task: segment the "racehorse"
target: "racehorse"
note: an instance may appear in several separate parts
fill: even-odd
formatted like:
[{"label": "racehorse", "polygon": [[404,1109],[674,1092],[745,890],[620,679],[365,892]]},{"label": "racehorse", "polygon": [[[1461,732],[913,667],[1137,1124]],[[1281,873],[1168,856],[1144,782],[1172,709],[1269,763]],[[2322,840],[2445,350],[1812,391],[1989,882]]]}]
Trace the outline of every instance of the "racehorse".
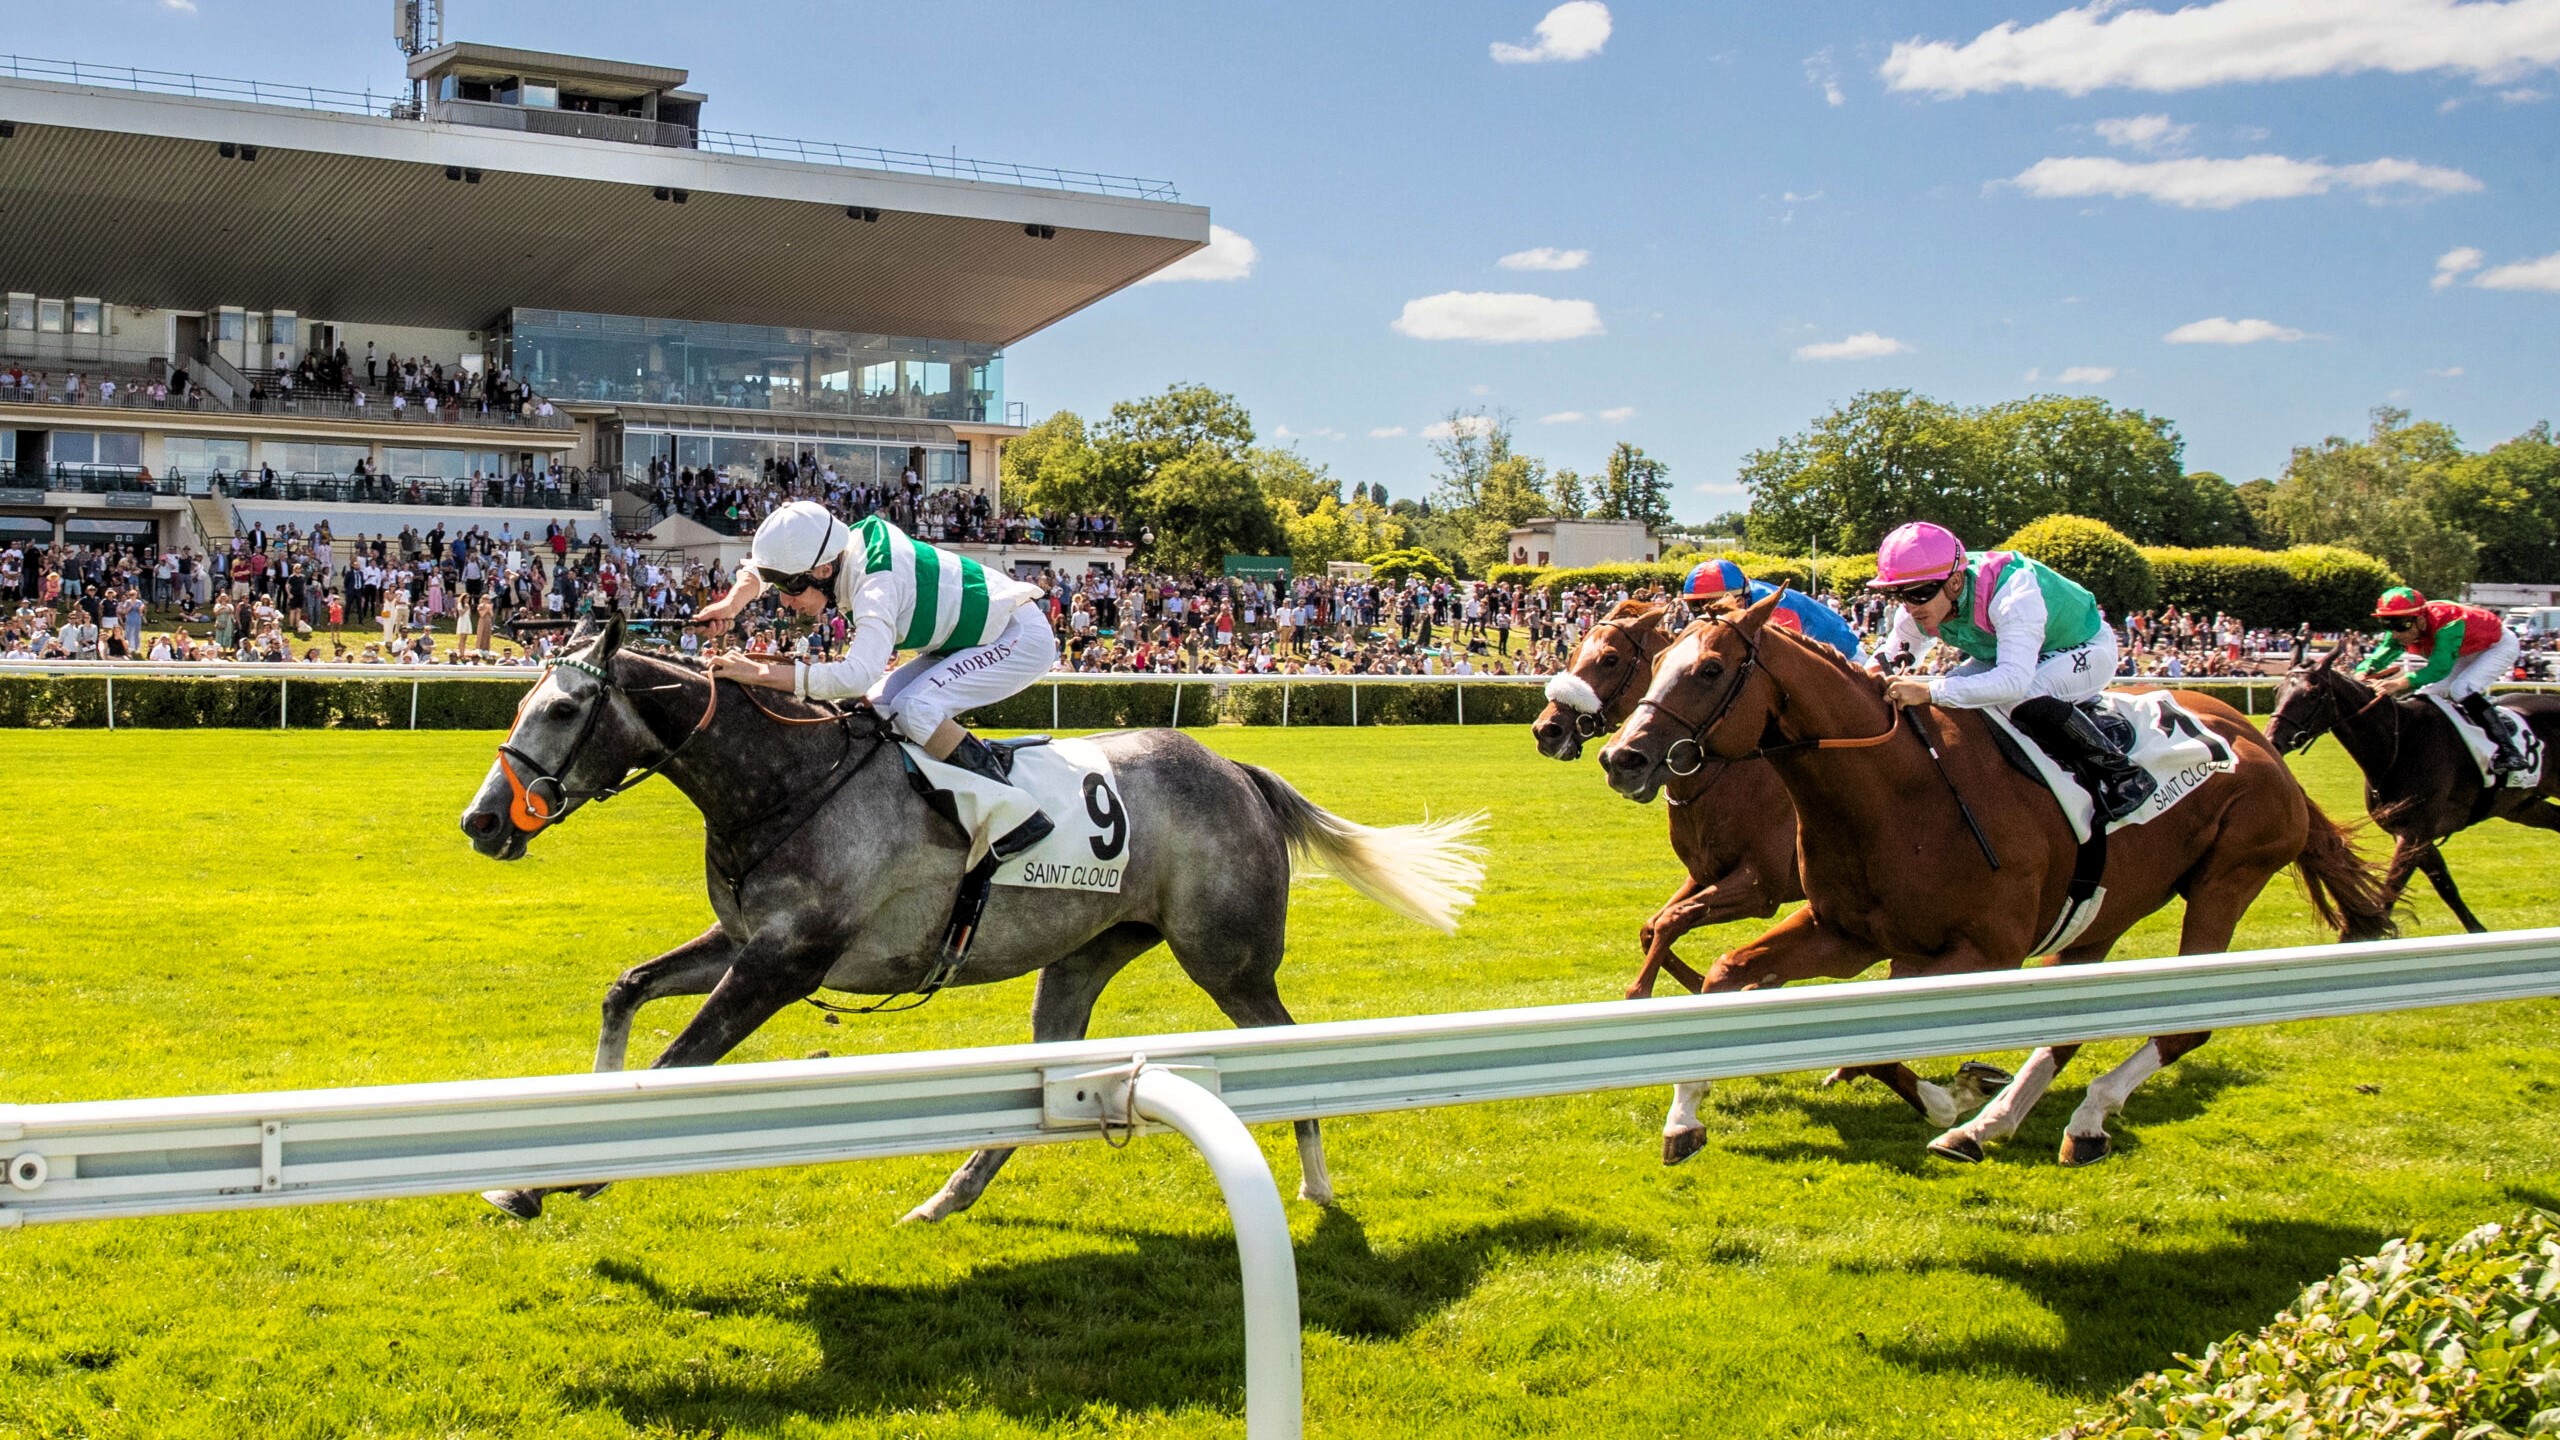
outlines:
[{"label": "racehorse", "polygon": [[[2333,649],[2316,662],[2296,661],[2279,691],[2267,738],[2284,754],[2306,749],[2324,733],[2332,733],[2366,776],[2365,802],[2376,825],[2396,841],[2383,881],[2386,901],[2396,905],[2413,871],[2422,873],[2468,932],[2479,933],[2486,929],[2465,903],[2438,848],[2441,841],[2484,820],[2501,819],[2547,831],[2560,828],[2560,765],[2546,761],[2538,786],[2481,785],[2468,746],[2452,720],[2430,701],[2414,696],[2388,701],[2356,676],[2336,668],[2339,652]],[[2560,757],[2560,696],[2511,696],[2499,702],[2541,738],[2546,756]]]},{"label": "racehorse", "polygon": [[[1775,598],[1740,611],[1722,610],[1691,626],[1663,657],[1637,716],[1600,756],[1614,789],[1647,800],[1683,764],[1763,755],[1774,764],[1800,814],[1800,863],[1810,903],[1710,969],[1710,990],[1751,989],[1814,977],[1849,978],[1886,959],[1895,978],[2017,968],[2062,915],[2078,849],[2071,825],[2042,783],[2018,772],[1999,751],[1988,720],[1977,712],[1892,707],[1877,680],[1823,648],[1767,623]],[[2104,899],[2092,921],[2059,954],[2064,964],[2101,961],[2132,924],[2183,895],[2182,954],[2225,950],[2241,916],[2276,871],[2293,864],[2319,918],[2344,939],[2380,938],[2391,930],[2379,877],[2305,793],[2265,737],[2240,713],[2197,693],[2177,698],[2234,756],[2235,768],[2211,774],[2167,813],[2109,836]],[[2205,1042],[2207,1033],[2156,1036],[2092,1085],[2068,1123],[2060,1157],[2065,1166],[2095,1163],[2112,1150],[2105,1123],[2143,1079]],[[1982,1113],[1931,1141],[1932,1152],[1968,1163],[2015,1130],[2079,1047],[2041,1047]],[[1695,1105],[1705,1086],[1682,1085],[1665,1126],[1665,1163],[1675,1163],[1704,1145]],[[1980,845],[1952,791],[1980,818]]]},{"label": "racehorse", "polygon": [[[1640,933],[1644,963],[1626,998],[1648,997],[1661,970],[1695,994],[1705,978],[1679,958],[1672,947],[1699,926],[1773,916],[1781,906],[1804,898],[1796,873],[1794,808],[1770,765],[1747,760],[1705,768],[1666,785],[1672,846],[1689,876]],[[1650,682],[1657,659],[1674,638],[1666,605],[1633,599],[1621,602],[1589,630],[1566,669],[1548,685],[1549,702],[1531,727],[1541,755],[1563,761],[1578,760],[1586,740],[1613,731],[1634,711]]]},{"label": "racehorse", "polygon": [[[588,644],[577,636],[530,693],[460,824],[476,850],[495,859],[516,860],[543,829],[660,773],[701,810],[713,925],[693,940],[624,972],[605,992],[595,1069],[621,1070],[635,1011],[661,996],[709,995],[654,1066],[711,1065],[782,1009],[826,989],[875,996],[930,991],[969,856],[966,838],[910,785],[890,731],[865,708],[839,712],[775,695],[769,702],[683,662],[625,649],[618,615]],[[1319,861],[1362,895],[1414,920],[1451,931],[1481,880],[1476,815],[1388,828],[1365,827],[1323,811],[1270,771],[1225,760],[1177,731],[1131,731],[1092,737],[1111,763],[1118,797],[1092,818],[1117,840],[1124,871],[1118,893],[993,887],[955,984],[987,984],[1039,970],[1031,1022],[1036,1041],[1081,1039],[1100,991],[1122,967],[1160,942],[1231,1020],[1246,1027],[1294,1023],[1274,980],[1284,952],[1291,859]],[[978,1150],[908,1220],[939,1220],[971,1206],[1012,1151]],[[1303,1199],[1329,1206],[1333,1191],[1316,1122],[1296,1124]],[[531,1220],[553,1190],[594,1186],[488,1192],[487,1199],[512,1215]]]},{"label": "racehorse", "polygon": [[[1774,767],[1764,759],[1748,758],[1705,765],[1664,785],[1672,848],[1688,872],[1683,884],[1639,933],[1644,962],[1625,996],[1644,999],[1653,993],[1657,974],[1666,971],[1690,993],[1703,993],[1708,979],[1678,957],[1673,944],[1698,927],[1776,915],[1779,907],[1805,898],[1798,872],[1796,811]],[[1621,602],[1589,630],[1565,670],[1549,683],[1549,702],[1531,727],[1542,756],[1563,761],[1577,760],[1586,741],[1622,727],[1646,694],[1659,658],[1673,641],[1670,606],[1633,599]],[[1949,1127],[2014,1077],[1997,1067],[1968,1060],[1947,1088],[1924,1080],[1905,1063],[1844,1067],[1824,1079],[1827,1086],[1865,1075],[1884,1083],[1933,1125]]]}]

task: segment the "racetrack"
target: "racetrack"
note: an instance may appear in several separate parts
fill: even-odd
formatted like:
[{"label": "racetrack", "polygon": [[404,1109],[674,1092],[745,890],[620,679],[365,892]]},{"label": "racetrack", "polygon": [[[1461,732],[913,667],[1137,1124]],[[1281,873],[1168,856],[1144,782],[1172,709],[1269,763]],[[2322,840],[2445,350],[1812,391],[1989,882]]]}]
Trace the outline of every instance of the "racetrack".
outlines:
[{"label": "racetrack", "polygon": [[[1707,1109],[1712,1148],[1677,1170],[1655,1160],[1663,1093],[1618,1094],[1329,1122],[1339,1212],[1297,1206],[1312,1434],[2033,1435],[2168,1356],[2264,1321],[2305,1281],[2413,1226],[2452,1231],[2540,1202],[2560,1146],[2549,1079],[2560,1008],[2534,1003],[2226,1034],[2136,1095],[2105,1167],[2068,1173],[2052,1157],[2080,1084],[2130,1047],[2094,1047],[1991,1164],[1958,1170],[1923,1156],[1924,1125],[1878,1087],[1818,1093],[1807,1075],[1720,1085]],[[0,1235],[0,1435],[1182,1435],[1239,1433],[1241,1326],[1225,1211],[1189,1147],[1169,1140],[1026,1151],[973,1212],[936,1229],[890,1225],[949,1170],[941,1159],[630,1184],[523,1228],[463,1198],[71,1227]],[[38,1101],[543,1073],[584,1067],[603,985],[623,967],[693,934],[705,920],[693,813],[663,785],[583,813],[512,867],[473,856],[452,821],[488,762],[491,734],[0,732],[11,818],[0,844],[0,1101]],[[1319,802],[1371,823],[1484,806],[1496,817],[1486,897],[1456,939],[1392,920],[1330,880],[1301,881],[1283,990],[1303,1020],[1614,998],[1633,969],[1633,931],[1677,880],[1661,816],[1606,794],[1593,766],[1541,762],[1517,728],[1198,732],[1224,752],[1273,766]],[[778,1017],[739,1059],[1025,1039],[1028,983],[948,993],[920,1012],[826,1026],[806,1009]],[[2555,838],[2501,825],[2447,847],[2474,906],[2492,927],[2550,923]],[[1106,991],[1096,1029],[1124,1034],[1218,1026],[1215,1011],[1159,952]],[[2248,947],[2319,939],[2290,883],[2278,882],[2235,942]],[[2296,763],[2334,815],[2360,810],[2345,759],[2329,744]],[[638,1051],[681,1024],[687,1000],[643,1011]],[[2175,912],[2139,929],[2125,953],[2166,953]],[[1295,1168],[1277,1127],[1261,1137],[1284,1176]],[[2429,895],[2410,929],[2453,928]]]}]

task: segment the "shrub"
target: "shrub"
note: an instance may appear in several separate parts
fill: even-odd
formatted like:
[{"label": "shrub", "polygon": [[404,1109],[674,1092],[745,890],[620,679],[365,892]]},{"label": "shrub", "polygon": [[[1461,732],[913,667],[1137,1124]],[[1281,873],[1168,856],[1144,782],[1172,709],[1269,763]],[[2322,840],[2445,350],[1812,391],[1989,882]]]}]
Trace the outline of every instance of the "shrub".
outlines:
[{"label": "shrub", "polygon": [[1624,586],[1632,592],[1650,587],[1668,591],[1677,589],[1692,567],[1685,565],[1622,563],[1549,571],[1539,584],[1552,595],[1568,589],[1595,586],[1606,589]]},{"label": "shrub", "polygon": [[2158,603],[2209,619],[2217,613],[2229,613],[2254,626],[2289,628],[2300,621],[2295,577],[2278,553],[2237,547],[2192,549],[2161,547],[2144,549],[2156,581]]},{"label": "shrub", "polygon": [[2509,1225],[2487,1224],[2448,1244],[2396,1239],[2375,1256],[2348,1261],[2255,1335],[2235,1335],[2138,1382],[2061,1436],[2070,1440],[2120,1436],[2124,1440],[2287,1440],[2306,1435],[2476,1437],[2550,1435],[2560,1428],[2560,1333],[2548,1307],[2560,1293],[2560,1222],[2537,1210]]},{"label": "shrub", "polygon": [[2357,629],[2368,622],[2374,605],[2384,591],[2403,582],[2385,563],[2361,552],[2337,546],[2299,546],[2279,553],[2296,584],[2296,623],[2308,622],[2315,630],[2334,631]]},{"label": "shrub", "polygon": [[1521,565],[1505,563],[1491,566],[1486,573],[1485,580],[1496,585],[1538,586],[1552,571],[1552,567]]},{"label": "shrub", "polygon": [[1850,594],[1860,591],[1874,579],[1878,568],[1874,554],[1850,554],[1821,560],[1819,577],[1825,590],[1832,594]]},{"label": "shrub", "polygon": [[2156,584],[2149,562],[2131,540],[2104,523],[2074,515],[2050,515],[2022,527],[1998,547],[2030,557],[2088,589],[2112,619],[2152,608],[2156,601]]},{"label": "shrub", "polygon": [[1417,546],[1383,552],[1368,557],[1367,562],[1373,569],[1373,576],[1379,583],[1400,585],[1409,578],[1417,577],[1432,581],[1456,578],[1448,562],[1429,550]]}]

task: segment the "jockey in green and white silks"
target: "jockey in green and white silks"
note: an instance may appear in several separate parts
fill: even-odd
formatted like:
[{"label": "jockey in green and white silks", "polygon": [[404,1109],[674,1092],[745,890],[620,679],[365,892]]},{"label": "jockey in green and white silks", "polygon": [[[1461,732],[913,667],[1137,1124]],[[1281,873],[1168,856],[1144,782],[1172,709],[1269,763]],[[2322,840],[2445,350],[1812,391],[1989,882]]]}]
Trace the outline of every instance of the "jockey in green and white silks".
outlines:
[{"label": "jockey in green and white silks", "polygon": [[[1038,588],[986,569],[976,561],[914,539],[875,514],[849,526],[814,501],[795,501],[776,510],[760,524],[735,589],[697,616],[708,623],[726,621],[768,588],[779,592],[786,607],[814,618],[831,602],[850,626],[844,658],[816,663],[723,655],[712,660],[715,673],[820,700],[866,699],[897,731],[931,757],[1009,784],[1009,765],[957,723],[958,714],[1020,694],[1056,664],[1056,638],[1040,609]],[[1008,836],[998,850],[1012,854],[1048,832],[1044,820],[1028,836]],[[889,664],[900,649],[920,652],[892,671]]]},{"label": "jockey in green and white silks", "polygon": [[1878,660],[1921,659],[1935,644],[1946,643],[1967,657],[1953,672],[1933,678],[1906,676],[1891,681],[1887,695],[1897,703],[2001,710],[2077,775],[2106,821],[2130,815],[2156,788],[2081,707],[2104,693],[2119,660],[2117,639],[2088,589],[2028,557],[2005,551],[1967,552],[1951,531],[1920,521],[1896,529],[1882,544],[1874,587],[1898,603]]}]

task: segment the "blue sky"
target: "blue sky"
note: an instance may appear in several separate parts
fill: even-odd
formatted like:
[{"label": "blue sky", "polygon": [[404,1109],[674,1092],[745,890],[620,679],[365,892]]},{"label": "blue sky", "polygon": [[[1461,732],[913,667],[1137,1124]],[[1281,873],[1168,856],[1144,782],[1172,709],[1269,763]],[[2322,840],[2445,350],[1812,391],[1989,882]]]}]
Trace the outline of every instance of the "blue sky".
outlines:
[{"label": "blue sky", "polygon": [[[1280,429],[1345,478],[1418,495],[1431,469],[1423,431],[1454,406],[1509,411],[1524,450],[1588,470],[1622,437],[1670,463],[1686,518],[1739,506],[1739,460],[1863,387],[1904,386],[1965,404],[2066,389],[2169,416],[2186,436],[2188,465],[2240,478],[2278,472],[2291,445],[2362,430],[2370,406],[2401,403],[2485,446],[2552,413],[2560,328],[2560,0],[2216,0],[2165,16],[2134,3],[2077,11],[2042,3],[1790,4],[1191,5],[1145,1],[898,5],[449,2],[449,36],[690,67],[716,127],[1166,177],[1254,251],[1243,278],[1145,285],[1015,347],[1006,383],[1038,416],[1197,380],[1238,393],[1269,437]],[[386,5],[97,0],[12,16],[16,52],[345,87],[398,83]],[[1505,269],[1505,255],[1586,251],[1574,269]]]}]

